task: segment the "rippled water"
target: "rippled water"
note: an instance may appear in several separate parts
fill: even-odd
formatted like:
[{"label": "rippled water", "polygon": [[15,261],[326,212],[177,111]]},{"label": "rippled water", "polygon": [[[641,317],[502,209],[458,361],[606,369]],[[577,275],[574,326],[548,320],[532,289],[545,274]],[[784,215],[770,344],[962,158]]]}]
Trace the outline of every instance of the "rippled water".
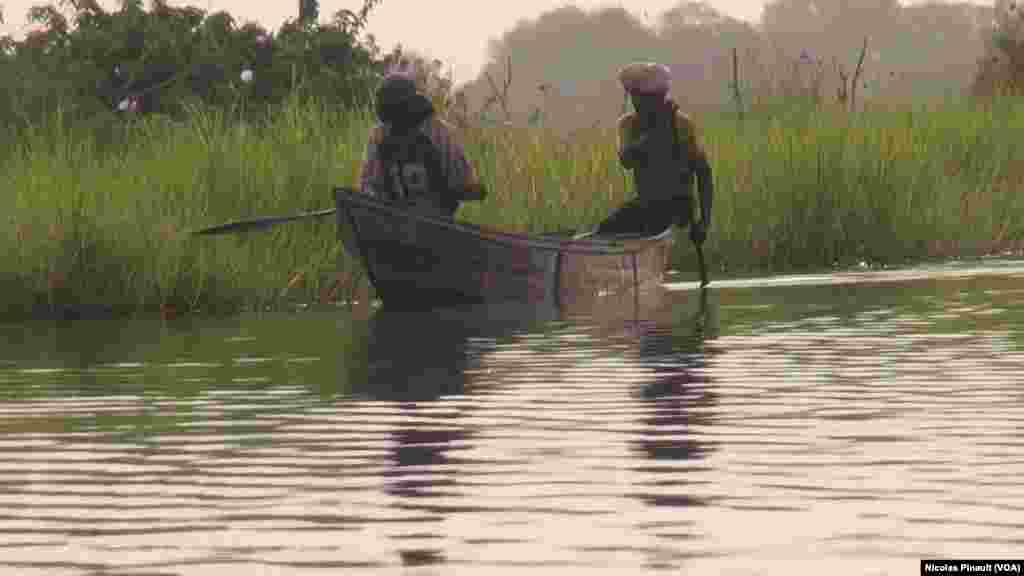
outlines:
[{"label": "rippled water", "polygon": [[0,327],[0,574],[520,574],[524,573],[691,574],[909,574],[923,557],[1020,557],[1024,546],[1024,267],[1004,262],[988,269],[944,268],[917,273],[718,283],[703,299],[687,285],[559,318],[555,311],[517,308],[418,315],[338,311],[170,323],[106,322]]}]

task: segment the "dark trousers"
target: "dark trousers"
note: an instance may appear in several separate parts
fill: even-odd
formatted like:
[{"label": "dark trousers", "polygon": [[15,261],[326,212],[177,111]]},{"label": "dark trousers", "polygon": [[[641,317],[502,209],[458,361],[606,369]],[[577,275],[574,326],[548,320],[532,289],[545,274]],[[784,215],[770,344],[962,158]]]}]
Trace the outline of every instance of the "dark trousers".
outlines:
[{"label": "dark trousers", "polygon": [[684,195],[665,199],[650,200],[637,197],[627,202],[616,210],[598,226],[595,233],[599,235],[634,234],[649,236],[659,234],[674,224],[686,228],[692,221],[692,196]]}]

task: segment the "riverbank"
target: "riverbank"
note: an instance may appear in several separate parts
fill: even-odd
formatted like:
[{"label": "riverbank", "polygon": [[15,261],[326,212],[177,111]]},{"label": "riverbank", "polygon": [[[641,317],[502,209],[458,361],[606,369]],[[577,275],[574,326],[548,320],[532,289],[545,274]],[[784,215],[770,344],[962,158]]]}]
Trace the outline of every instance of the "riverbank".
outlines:
[{"label": "riverbank", "polygon": [[[297,223],[234,237],[194,238],[187,231],[238,218],[286,214],[330,207],[332,187],[356,182],[371,117],[370,111],[346,112],[292,102],[266,127],[239,128],[214,115],[198,115],[182,125],[151,119],[135,123],[118,146],[100,140],[95,131],[44,126],[5,146],[0,168],[3,178],[0,272],[4,320],[37,316],[40,310],[105,310],[113,314],[223,313],[281,303],[351,299],[362,275],[336,241],[333,221]],[[834,110],[780,109],[741,121],[729,116],[696,118],[714,170],[716,191],[713,227],[705,249],[716,278],[741,273],[811,271],[869,263],[893,265],[924,258],[979,255],[1024,249],[1024,211],[1019,191],[1024,183],[1024,153],[1013,146],[1024,125],[1024,104],[1009,98],[984,108],[953,102],[934,109],[876,110],[850,115]],[[542,129],[479,128],[463,133],[467,151],[492,194],[482,203],[466,203],[459,216],[476,223],[534,232],[591,227],[631,195],[628,175],[617,164],[614,130],[599,128],[578,132],[569,141]],[[696,269],[691,246],[680,233],[672,267],[686,273]]]}]

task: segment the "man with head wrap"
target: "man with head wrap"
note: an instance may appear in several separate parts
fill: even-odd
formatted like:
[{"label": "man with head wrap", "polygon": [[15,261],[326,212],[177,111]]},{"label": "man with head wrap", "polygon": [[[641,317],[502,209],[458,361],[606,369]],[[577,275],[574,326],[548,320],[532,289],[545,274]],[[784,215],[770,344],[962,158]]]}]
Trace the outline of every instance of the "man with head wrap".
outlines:
[{"label": "man with head wrap", "polygon": [[385,79],[376,94],[376,112],[380,123],[371,130],[361,174],[361,188],[363,192],[398,205],[434,215],[452,218],[463,200],[482,200],[486,194],[465,156],[464,150],[454,136],[452,127],[437,116],[430,100],[419,92],[413,79],[401,73],[391,73]]},{"label": "man with head wrap", "polygon": [[[598,226],[597,234],[658,234],[674,224],[690,227],[690,237],[695,244],[703,244],[710,223],[713,188],[711,169],[704,151],[698,142],[695,125],[668,96],[671,78],[667,66],[650,63],[634,63],[623,69],[618,75],[636,110],[620,118],[618,124],[620,162],[624,168],[632,171],[637,197],[623,205]],[[693,221],[692,190],[695,175],[699,183],[701,219]]]}]

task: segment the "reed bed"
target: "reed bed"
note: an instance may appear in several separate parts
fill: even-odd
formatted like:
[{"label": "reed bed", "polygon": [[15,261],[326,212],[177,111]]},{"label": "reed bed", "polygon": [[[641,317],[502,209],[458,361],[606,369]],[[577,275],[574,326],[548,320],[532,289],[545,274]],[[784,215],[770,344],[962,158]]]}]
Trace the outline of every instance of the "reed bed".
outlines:
[{"label": "reed bed", "polygon": [[[372,116],[368,110],[338,111],[320,103],[292,101],[265,126],[241,126],[218,114],[197,112],[184,122],[145,118],[122,130],[75,129],[57,118],[0,144],[0,223],[0,285],[4,293],[1,318],[19,318],[67,306],[127,313],[229,311],[292,302],[350,300],[361,283],[359,270],[337,243],[333,220],[283,225],[271,230],[230,237],[190,237],[187,231],[233,219],[292,213],[331,206],[333,186],[355,183]],[[1024,150],[1015,144],[1024,128],[1024,103],[1007,97],[984,106],[952,101],[929,107],[873,108],[853,114],[834,108],[774,106],[739,119],[729,113],[696,118],[714,170],[716,191],[713,227],[705,250],[715,275],[819,269],[860,263],[888,264],[933,257],[969,256],[1024,249],[1024,212],[1020,193],[1024,179]],[[601,127],[576,132],[570,140],[542,128],[470,128],[461,132],[469,155],[491,193],[484,202],[464,204],[459,216],[475,223],[531,232],[589,228],[632,195],[631,180],[617,164],[614,129]],[[674,264],[680,271],[694,271],[693,249],[680,232]]]}]

